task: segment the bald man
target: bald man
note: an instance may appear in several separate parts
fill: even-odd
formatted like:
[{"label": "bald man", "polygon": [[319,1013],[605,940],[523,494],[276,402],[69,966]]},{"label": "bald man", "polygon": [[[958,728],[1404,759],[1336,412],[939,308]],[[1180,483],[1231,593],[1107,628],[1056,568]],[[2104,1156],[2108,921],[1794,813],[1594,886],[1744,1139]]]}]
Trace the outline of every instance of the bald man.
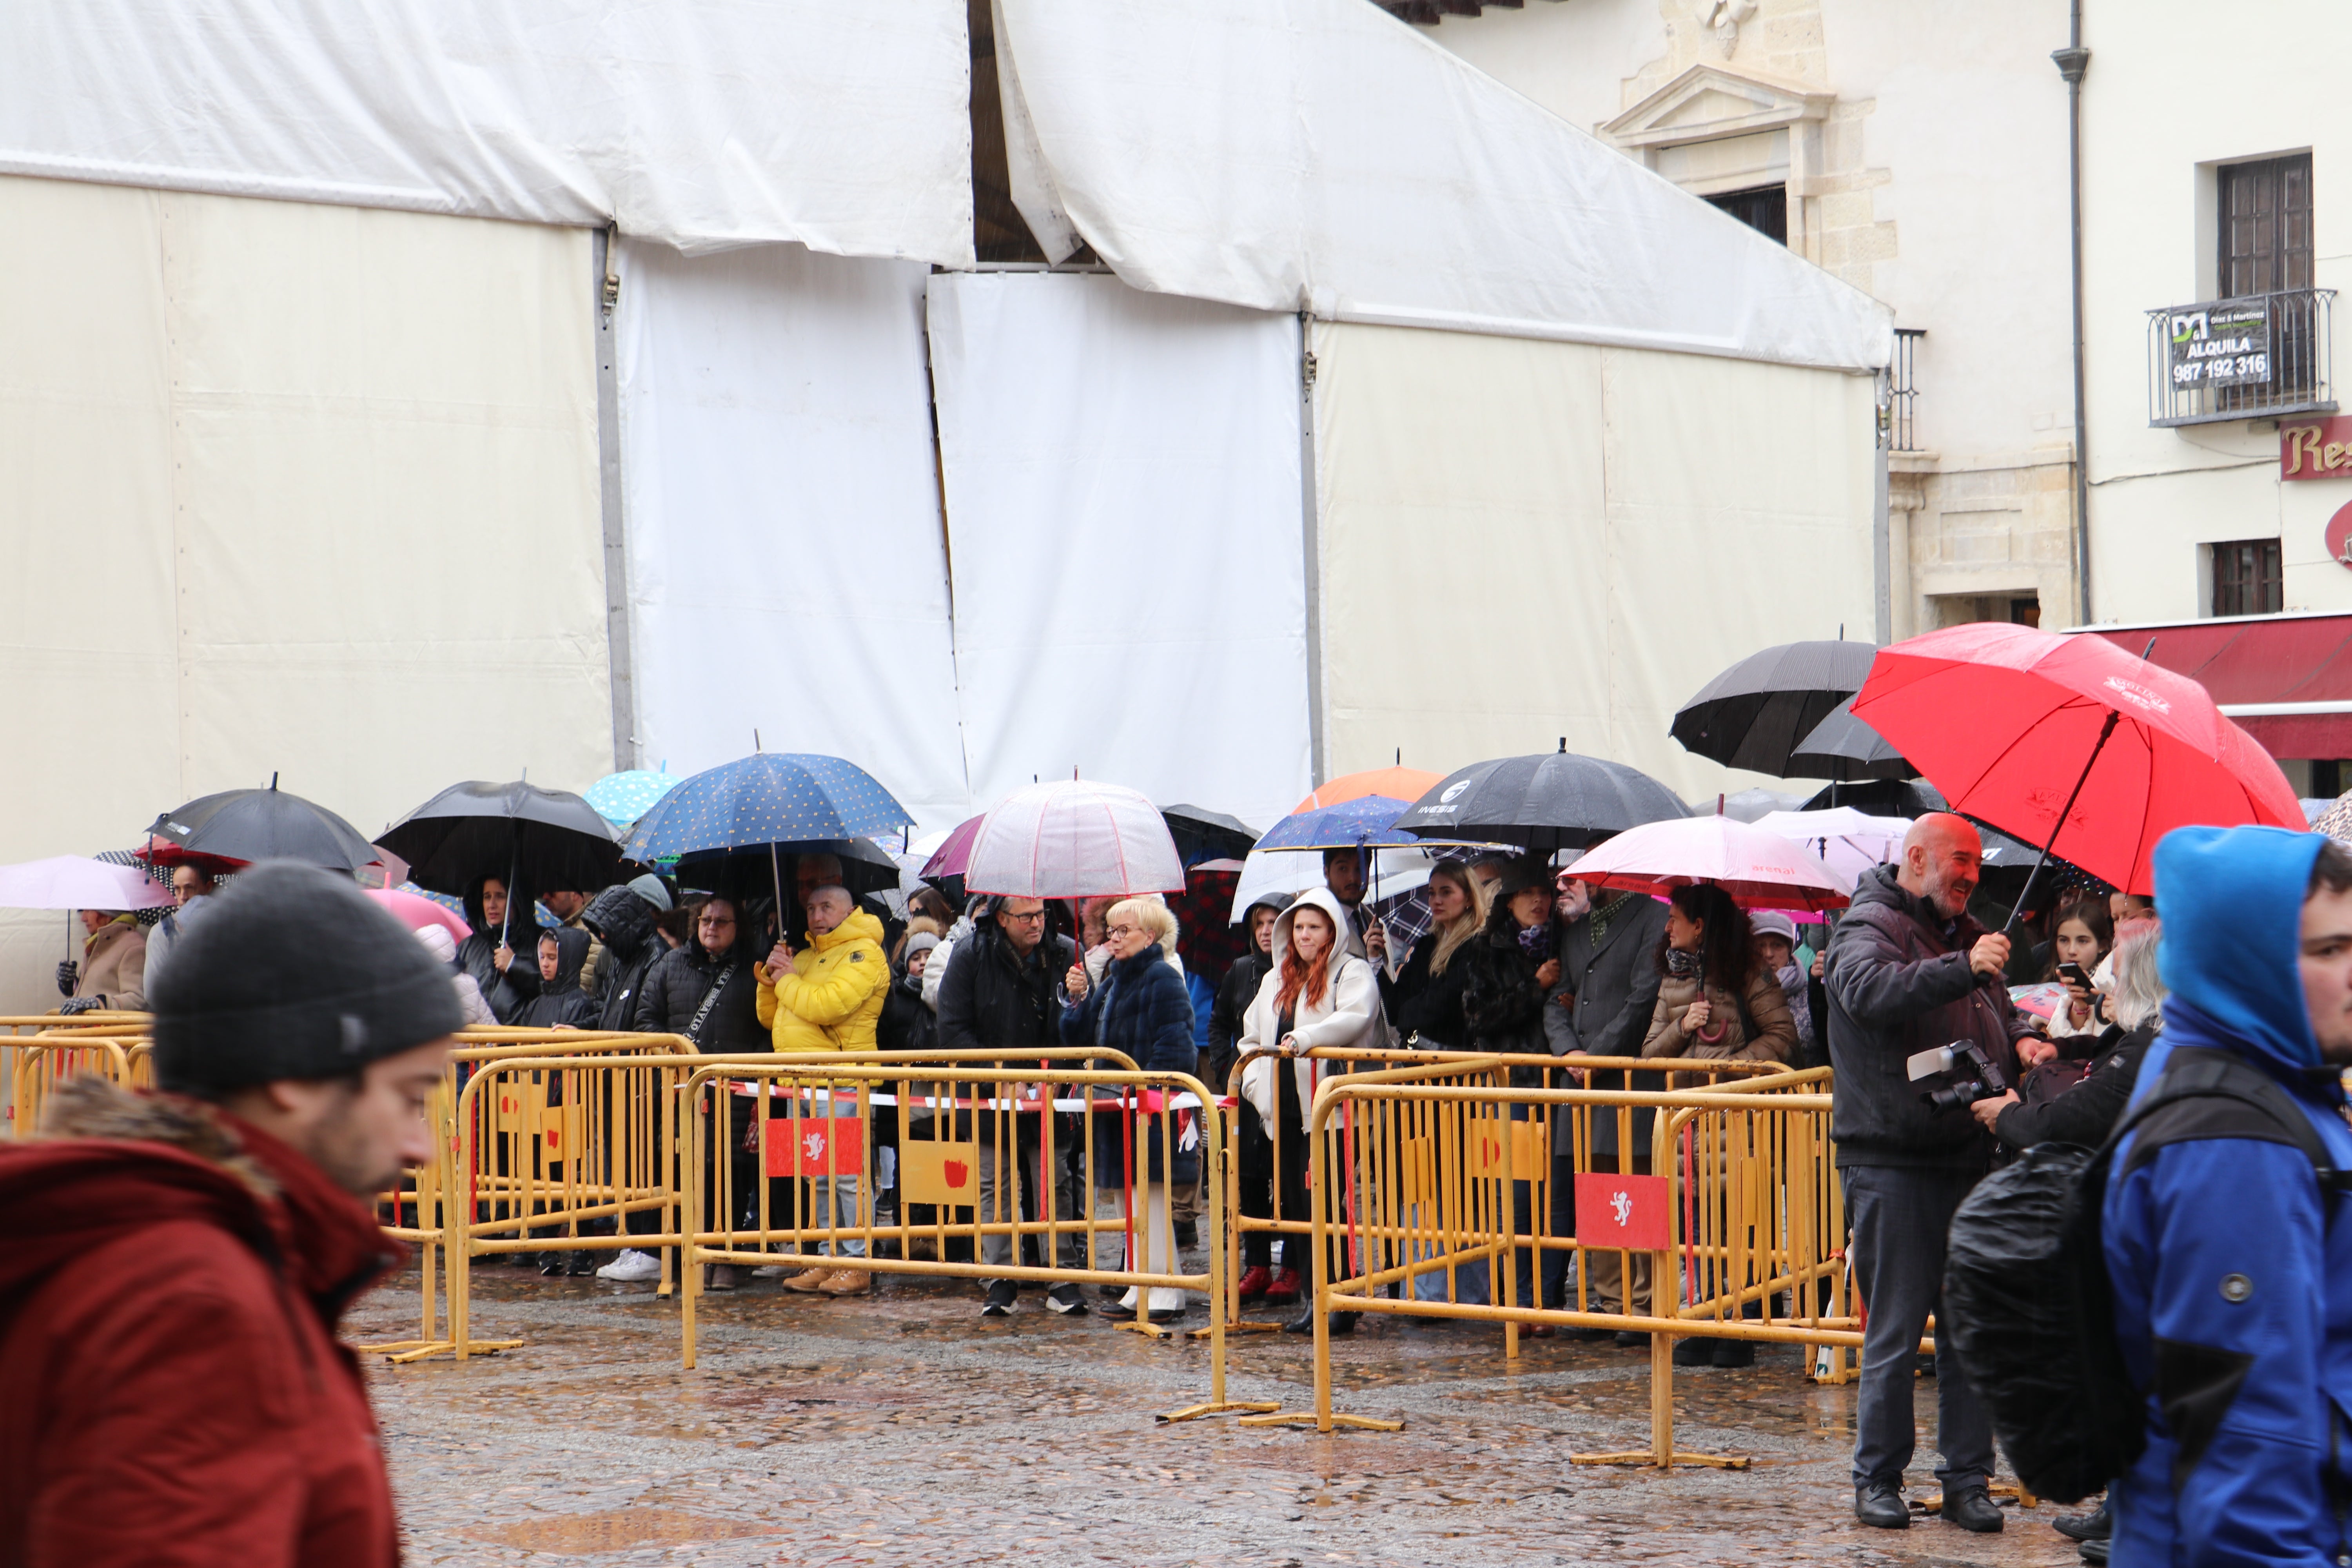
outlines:
[{"label": "bald man", "polygon": [[[1978,1045],[2016,1081],[2015,1042],[2032,1031],[2012,1007],[2001,977],[2011,943],[1969,919],[1967,908],[1979,879],[1982,847],[1976,828],[1957,815],[1929,814],[1906,834],[1899,862],[1864,874],[1827,948],[1828,1044],[1835,1078],[1832,1121],[1857,1285],[1868,1308],[1853,1468],[1856,1517],[1867,1525],[1906,1529],[1912,1520],[1901,1487],[1915,1445],[1915,1353],[1929,1314],[1938,1310],[1947,1236],[1954,1210],[1990,1165],[1991,1138],[1966,1111],[1932,1112],[1905,1070],[1912,1054],[1964,1040]],[[1939,1346],[1936,1368],[1943,1521],[1976,1532],[1999,1531],[2002,1516],[1986,1495],[1995,1451],[1990,1418],[1952,1353]]]}]

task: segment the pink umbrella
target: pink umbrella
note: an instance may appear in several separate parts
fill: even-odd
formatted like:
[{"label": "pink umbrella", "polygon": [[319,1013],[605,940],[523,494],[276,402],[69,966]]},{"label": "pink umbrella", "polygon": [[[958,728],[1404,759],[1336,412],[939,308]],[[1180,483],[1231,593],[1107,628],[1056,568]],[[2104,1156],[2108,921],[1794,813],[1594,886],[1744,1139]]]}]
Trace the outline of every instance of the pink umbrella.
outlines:
[{"label": "pink umbrella", "polygon": [[1136,790],[1092,781],[1073,780],[1039,784],[1015,790],[984,815],[974,837],[964,874],[970,891],[1046,899],[1181,891],[1186,884],[1181,859],[1160,809]]},{"label": "pink umbrella", "polygon": [[1835,878],[1816,856],[1779,835],[1720,815],[1647,823],[1622,832],[1584,854],[1574,863],[1573,875],[1595,886],[1664,896],[1676,887],[1699,883],[1718,884],[1740,907],[1818,911],[1844,908],[1851,900]]},{"label": "pink umbrella", "polygon": [[79,856],[64,856],[0,867],[0,908],[127,910],[158,907],[173,902],[170,890],[151,880],[142,868],[108,863]]},{"label": "pink umbrella", "polygon": [[962,822],[953,830],[922,866],[920,875],[924,880],[935,882],[941,879],[964,876],[969,864],[972,847],[986,818],[985,813]]},{"label": "pink umbrella", "polygon": [[396,889],[371,889],[365,890],[365,896],[383,906],[408,929],[415,931],[437,924],[448,931],[455,942],[463,942],[471,933],[464,921],[446,909],[428,899]]}]

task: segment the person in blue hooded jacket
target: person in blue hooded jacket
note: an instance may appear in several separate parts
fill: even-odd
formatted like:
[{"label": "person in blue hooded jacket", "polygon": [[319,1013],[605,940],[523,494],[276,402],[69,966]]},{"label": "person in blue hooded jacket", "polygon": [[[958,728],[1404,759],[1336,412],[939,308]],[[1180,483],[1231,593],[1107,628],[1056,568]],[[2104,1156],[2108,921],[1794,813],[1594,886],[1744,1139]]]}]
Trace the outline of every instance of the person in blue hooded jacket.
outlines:
[{"label": "person in blue hooded jacket", "polygon": [[[2323,1193],[2310,1160],[2295,1145],[2236,1137],[2168,1143],[2137,1171],[2128,1164],[2136,1131],[2117,1149],[2102,1213],[2121,1351],[2137,1386],[2148,1391],[2147,1450],[2110,1490],[2115,1564],[2340,1564],[2348,1547],[2341,1505],[2352,1447],[2352,1230],[2330,1221],[2336,1198]],[[2252,826],[2176,829],[2159,844],[2154,860],[2165,984],[2164,1028],[2144,1059],[2134,1100],[2146,1099],[2183,1048],[2231,1053],[2274,1080],[2311,1121],[2335,1169],[2352,1169],[2352,1139],[2339,1073],[2352,1059],[2352,855],[2324,836]]]}]

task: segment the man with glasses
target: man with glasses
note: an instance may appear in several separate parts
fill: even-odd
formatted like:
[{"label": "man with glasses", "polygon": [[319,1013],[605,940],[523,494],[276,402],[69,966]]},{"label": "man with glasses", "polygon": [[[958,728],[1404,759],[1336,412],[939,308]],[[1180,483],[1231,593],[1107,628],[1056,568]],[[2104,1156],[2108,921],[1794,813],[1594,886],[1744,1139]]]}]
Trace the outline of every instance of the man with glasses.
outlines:
[{"label": "man with glasses", "polygon": [[[942,1048],[1000,1051],[1013,1058],[1058,1041],[1059,982],[1076,960],[1076,946],[1067,936],[1047,937],[1047,910],[1036,899],[996,898],[977,915],[972,933],[955,946],[939,992],[939,1043]],[[980,1113],[976,1118],[980,1151],[979,1210],[984,1222],[1003,1222],[1013,1213],[1005,1182],[1016,1162],[1023,1175],[1012,1181],[1023,1218],[1035,1219],[1042,1152],[1041,1113],[1013,1113],[1018,1131],[1011,1161],[1000,1148],[999,1128],[1006,1113]],[[1057,1191],[1055,1218],[1084,1218],[1083,1188],[1066,1167],[1054,1173]],[[984,1316],[1009,1316],[1019,1291],[1015,1280],[989,1280]],[[1063,1315],[1085,1312],[1083,1295],[1076,1283],[1062,1283],[1047,1292],[1048,1308]],[[1084,1268],[1085,1238],[1074,1231],[1055,1237],[1056,1252],[1064,1267]],[[1010,1236],[983,1236],[980,1249],[983,1264],[1001,1265],[1013,1261]],[[1079,1142],[1075,1133],[1057,1137],[1058,1151],[1067,1157]]]}]

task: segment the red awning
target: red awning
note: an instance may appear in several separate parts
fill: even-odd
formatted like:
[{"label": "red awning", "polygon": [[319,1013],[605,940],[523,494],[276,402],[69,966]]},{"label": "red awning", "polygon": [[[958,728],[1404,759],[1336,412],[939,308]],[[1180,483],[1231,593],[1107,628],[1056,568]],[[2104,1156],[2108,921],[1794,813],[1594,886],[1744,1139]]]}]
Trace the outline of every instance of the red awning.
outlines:
[{"label": "red awning", "polygon": [[2311,615],[2198,621],[2135,626],[2086,628],[2164,668],[2200,681],[2225,712],[2249,731],[2274,758],[2352,759],[2352,615]]}]

